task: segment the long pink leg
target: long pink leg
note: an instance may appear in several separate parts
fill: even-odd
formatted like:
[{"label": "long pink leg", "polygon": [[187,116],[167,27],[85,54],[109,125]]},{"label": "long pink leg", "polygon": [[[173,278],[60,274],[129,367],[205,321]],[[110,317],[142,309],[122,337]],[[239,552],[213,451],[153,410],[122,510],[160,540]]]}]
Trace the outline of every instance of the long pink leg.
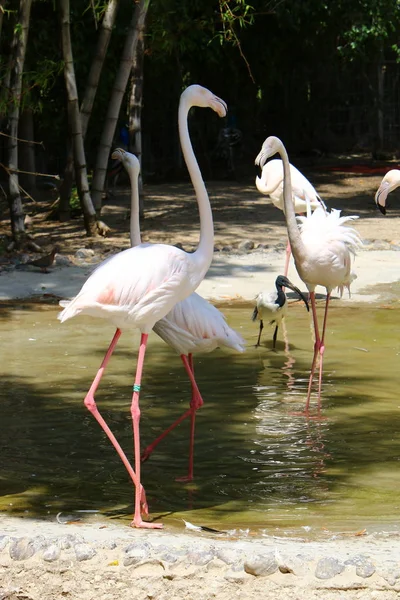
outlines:
[{"label": "long pink leg", "polygon": [[141,528],[161,528],[164,526],[160,523],[152,523],[143,521],[141,517],[141,471],[140,448],[140,416],[139,399],[142,375],[144,361],[148,337],[148,334],[142,333],[138,356],[137,366],[131,406],[131,412],[133,424],[134,446],[135,470],[137,479],[135,493],[135,508],[134,517],[130,526]]},{"label": "long pink leg", "polygon": [[178,481],[188,482],[193,480],[194,462],[194,442],[195,428],[196,412],[204,403],[195,380],[194,371],[193,358],[191,354],[190,353],[188,358],[182,355],[182,359],[192,384],[192,395],[190,405],[190,415],[191,419],[190,432],[189,455],[189,464],[187,477],[185,476],[175,479]]},{"label": "long pink leg", "polygon": [[318,413],[320,413],[321,407],[321,392],[322,382],[323,364],[323,360],[325,348],[324,341],[326,329],[327,318],[329,301],[330,301],[330,292],[328,292],[326,298],[325,310],[323,323],[322,336],[320,342],[319,352],[320,356],[319,371],[319,376],[318,399]]},{"label": "long pink leg", "polygon": [[305,411],[305,415],[309,415],[309,407],[310,401],[311,391],[315,370],[317,357],[319,352],[321,342],[320,340],[318,324],[315,301],[315,291],[309,293],[311,303],[315,335],[314,352],[310,375],[308,389]]},{"label": "long pink leg", "polygon": [[[120,329],[117,329],[99,369],[87,394],[84,400],[85,405],[100,425],[113,445],[126,468],[135,486],[137,486],[137,477],[132,467],[120,445],[99,411],[96,404],[94,397],[109,360],[122,333]],[[148,508],[144,489],[140,485],[140,495],[142,508],[142,512],[147,515],[148,513]]]},{"label": "long pink leg", "polygon": [[[142,463],[149,458],[151,454],[160,442],[175,428],[184,420],[193,414],[193,410],[196,410],[201,407],[204,403],[200,393],[196,382],[194,378],[193,358],[190,353],[187,357],[181,354],[181,359],[190,379],[192,387],[192,395],[190,404],[190,408],[186,411],[162,433],[142,452],[141,457]],[[194,427],[193,422],[190,427]]]}]

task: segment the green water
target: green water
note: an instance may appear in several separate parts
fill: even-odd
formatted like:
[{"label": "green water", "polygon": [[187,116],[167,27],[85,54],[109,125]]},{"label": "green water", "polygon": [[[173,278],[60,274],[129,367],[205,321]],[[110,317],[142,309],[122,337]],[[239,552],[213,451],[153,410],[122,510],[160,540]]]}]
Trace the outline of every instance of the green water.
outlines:
[{"label": "green water", "polygon": [[[205,403],[197,418],[195,452],[195,481],[187,485],[174,480],[187,472],[189,421],[184,422],[162,442],[141,470],[152,517],[160,517],[166,526],[182,526],[182,519],[222,529],[247,529],[281,535],[302,535],[309,530],[317,536],[336,531],[397,530],[400,510],[400,481],[399,310],[394,302],[390,307],[351,306],[343,308],[333,302],[328,324],[323,391],[323,419],[308,419],[292,414],[303,409],[312,354],[312,342],[309,316],[300,304],[291,305],[286,325],[288,346],[282,341],[283,331],[278,332],[277,352],[271,350],[272,330],[265,326],[261,348],[254,348],[258,326],[250,320],[252,307],[223,309],[231,325],[238,329],[249,343],[245,354],[218,350],[195,358],[195,372]],[[62,325],[56,319],[58,307],[22,306],[12,309],[0,307],[0,344],[4,351],[0,366],[1,382],[0,458],[0,510],[11,514],[51,518],[81,511],[97,511],[101,518],[113,518],[129,524],[133,510],[133,489],[122,463],[82,401],[113,334],[113,327],[99,320],[79,317]],[[141,395],[141,427],[143,448],[186,409],[191,391],[179,357],[153,334],[149,343]],[[96,396],[99,407],[129,457],[132,457],[131,394],[139,336],[136,331],[123,334]]]}]

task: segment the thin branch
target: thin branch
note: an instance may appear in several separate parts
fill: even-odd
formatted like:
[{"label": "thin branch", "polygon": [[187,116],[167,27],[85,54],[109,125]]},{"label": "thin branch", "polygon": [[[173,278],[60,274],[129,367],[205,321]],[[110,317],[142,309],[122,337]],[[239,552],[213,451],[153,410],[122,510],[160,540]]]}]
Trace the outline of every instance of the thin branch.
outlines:
[{"label": "thin branch", "polygon": [[13,137],[13,139],[14,139],[20,142],[24,142],[24,143],[40,145],[45,149],[43,141],[37,142],[30,140],[28,140],[12,136],[3,132],[0,132],[0,135],[6,137],[10,138]]},{"label": "thin branch", "polygon": [[27,171],[23,170],[10,168],[0,162],[0,167],[4,168],[4,169],[8,174],[13,173],[20,173],[29,174],[37,176],[41,176],[51,178],[58,180],[60,180],[60,177],[57,173],[56,175],[52,174],[43,173]]}]

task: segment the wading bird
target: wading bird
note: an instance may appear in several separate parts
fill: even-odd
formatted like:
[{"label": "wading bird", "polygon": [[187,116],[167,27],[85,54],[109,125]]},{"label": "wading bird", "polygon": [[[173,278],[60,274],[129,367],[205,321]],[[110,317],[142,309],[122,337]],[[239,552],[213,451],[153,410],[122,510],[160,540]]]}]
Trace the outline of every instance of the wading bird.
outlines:
[{"label": "wading bird", "polygon": [[[282,160],[278,159],[274,159],[265,163],[262,168],[261,177],[256,176],[256,186],[259,192],[270,197],[273,205],[284,212],[283,183],[284,174]],[[292,185],[292,197],[295,213],[302,214],[306,212],[308,204],[312,211],[321,206],[326,207],[315,189],[305,176],[294,166],[290,163],[290,170]],[[291,252],[290,243],[288,239],[286,254],[284,272],[287,277]]]},{"label": "wading bird", "polygon": [[288,280],[287,277],[281,275],[276,278],[275,285],[277,290],[273,292],[260,292],[256,297],[256,304],[252,316],[253,321],[260,320],[258,340],[255,347],[260,345],[261,336],[264,325],[264,319],[268,319],[270,325],[275,325],[273,337],[273,347],[275,349],[278,330],[280,324],[287,314],[288,306],[287,298],[283,288],[286,287],[294,291],[305,304],[308,312],[309,310],[308,301],[301,291]]},{"label": "wading bird", "polygon": [[[283,162],[284,176],[284,207],[289,239],[297,271],[300,277],[309,289],[315,334],[314,352],[309,382],[305,412],[308,417],[311,390],[318,355],[319,357],[318,412],[321,406],[321,392],[326,326],[329,302],[332,290],[338,287],[341,293],[344,287],[350,288],[351,281],[356,277],[351,270],[351,262],[357,248],[361,246],[362,242],[357,231],[343,224],[356,218],[356,216],[340,217],[340,211],[334,209],[330,212],[326,212],[322,207],[316,209],[313,213],[306,217],[299,217],[300,227],[296,221],[295,210],[292,200],[291,177],[288,155],[284,146],[279,138],[272,136],[265,140],[255,162],[262,168],[269,157],[277,153],[281,156]],[[320,337],[316,311],[315,296],[315,288],[318,284],[325,287],[327,291],[322,332]]]},{"label": "wading bird", "polygon": [[[214,306],[194,291],[190,296],[176,304],[166,316],[158,321],[153,327],[153,331],[160,337],[174,350],[179,354],[190,379],[192,387],[192,394],[190,404],[190,408],[148,446],[142,453],[142,461],[147,459],[161,440],[187,417],[191,417],[189,456],[189,466],[187,476],[178,479],[182,481],[191,481],[193,477],[194,441],[195,418],[196,412],[204,402],[194,381],[193,353],[208,353],[221,346],[229,347],[242,353],[245,348],[245,342],[238,333],[229,327],[223,314]],[[137,157],[123,149],[118,148],[112,154],[112,159],[120,161],[128,173],[131,184],[131,205],[130,234],[131,246],[141,245],[141,238],[139,216],[139,201],[138,180],[140,165]]]},{"label": "wading bird", "polygon": [[398,187],[400,184],[400,170],[394,169],[387,172],[383,178],[379,187],[375,195],[375,201],[380,211],[385,215],[386,213],[386,202],[388,194]]},{"label": "wading bird", "polygon": [[[104,359],[84,401],[112,442],[128,470],[135,485],[135,509],[132,526],[150,528],[161,528],[161,524],[142,521],[142,513],[146,514],[146,505],[141,485],[140,434],[140,416],[139,399],[145,354],[149,334],[157,321],[166,316],[175,304],[191,294],[203,279],[211,263],[213,254],[213,221],[209,199],[191,143],[188,128],[188,112],[192,106],[210,107],[222,118],[226,113],[226,103],[205,88],[198,85],[191,85],[181,95],[178,114],[179,135],[184,158],[196,194],[200,217],[200,240],[196,251],[190,254],[175,247],[164,244],[141,244],[120,253],[103,262],[90,276],[77,295],[59,315],[61,322],[81,314],[107,319],[116,326],[116,331]],[[121,454],[122,450],[99,413],[95,403],[94,396],[104,371],[123,329],[128,327],[139,328],[141,335],[131,406],[133,427],[135,470],[129,469]]]}]

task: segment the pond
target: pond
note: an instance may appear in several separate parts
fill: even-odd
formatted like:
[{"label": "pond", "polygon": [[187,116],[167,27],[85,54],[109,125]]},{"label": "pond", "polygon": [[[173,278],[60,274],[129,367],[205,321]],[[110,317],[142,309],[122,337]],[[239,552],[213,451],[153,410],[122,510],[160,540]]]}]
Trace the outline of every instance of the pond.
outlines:
[{"label": "pond", "polygon": [[[152,517],[159,517],[167,527],[182,527],[182,519],[223,530],[232,529],[281,535],[322,535],[326,532],[397,530],[400,501],[400,401],[398,392],[400,343],[398,333],[400,311],[394,303],[385,307],[358,305],[341,306],[333,301],[327,331],[321,419],[310,419],[294,414],[304,407],[313,348],[310,316],[301,304],[291,304],[285,330],[279,330],[276,352],[272,350],[272,328],[265,326],[261,346],[255,349],[259,324],[251,321],[252,306],[223,309],[230,325],[237,329],[249,343],[245,354],[221,350],[195,357],[195,373],[205,404],[196,417],[195,480],[187,484],[174,480],[187,472],[189,423],[187,419],[164,439],[141,469]],[[0,364],[1,439],[0,511],[15,515],[54,518],[58,515],[94,513],[129,525],[133,511],[134,491],[123,465],[95,420],[82,403],[114,332],[111,324],[82,316],[61,325],[57,320],[58,307],[22,304],[13,308],[1,306],[0,335],[3,358]],[[149,340],[141,396],[141,421],[142,447],[146,446],[187,408],[191,389],[179,357],[152,333]],[[139,334],[130,330],[123,334],[96,395],[97,405],[130,459],[133,452],[130,404]],[[312,406],[315,412],[316,399],[313,395]]]}]

